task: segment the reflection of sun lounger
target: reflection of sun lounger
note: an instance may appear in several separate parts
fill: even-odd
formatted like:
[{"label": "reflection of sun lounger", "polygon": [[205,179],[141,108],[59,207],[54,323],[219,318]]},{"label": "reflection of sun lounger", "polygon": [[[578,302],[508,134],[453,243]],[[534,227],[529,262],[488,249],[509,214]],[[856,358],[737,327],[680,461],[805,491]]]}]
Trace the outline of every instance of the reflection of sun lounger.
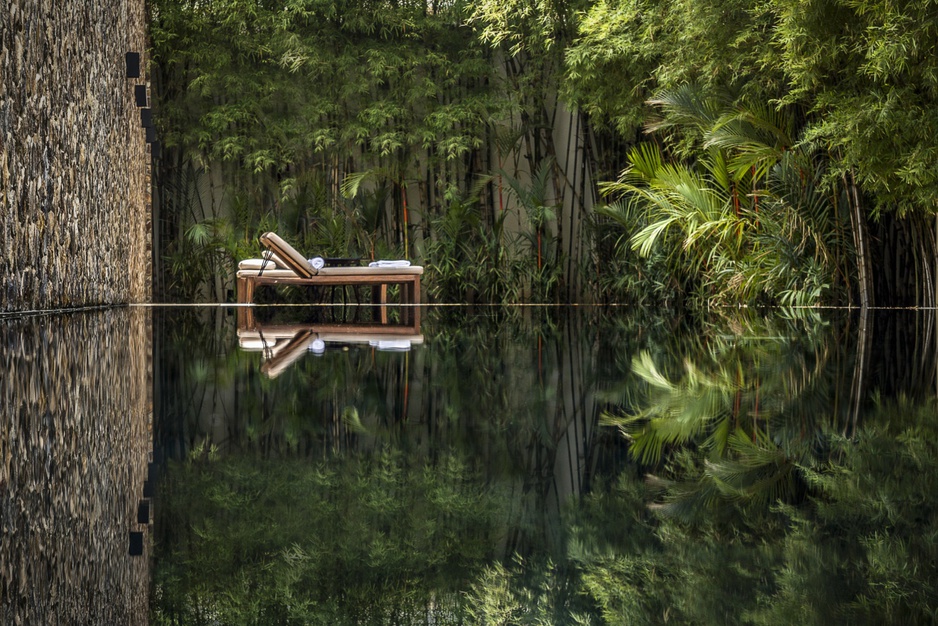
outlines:
[{"label": "reflection of sun lounger", "polygon": [[408,338],[396,339],[386,339],[370,340],[369,345],[376,348],[380,351],[409,351],[413,342]]},{"label": "reflection of sun lounger", "polygon": [[262,351],[264,362],[260,370],[271,378],[277,377],[282,369],[270,374],[268,370],[274,364],[281,362],[291,363],[297,359],[305,350],[310,338],[311,332],[307,330],[300,330],[289,334],[273,332],[269,333],[260,330],[243,333],[239,332],[239,347],[246,351]]},{"label": "reflection of sun lounger", "polygon": [[238,303],[249,303],[253,301],[254,288],[258,285],[288,284],[293,285],[364,285],[373,287],[373,297],[376,303],[386,304],[387,284],[401,284],[401,303],[420,304],[420,277],[423,273],[423,268],[419,266],[365,267],[316,267],[293,247],[273,232],[268,232],[261,236],[260,241],[275,257],[276,265],[251,263],[244,267],[239,264],[237,275]]},{"label": "reflection of sun lounger", "polygon": [[402,351],[423,343],[423,336],[410,327],[382,326],[378,325],[360,326],[325,325],[278,325],[238,330],[239,346],[245,351],[262,351],[264,360],[260,371],[271,379],[278,376],[307,352],[321,353],[331,344],[359,344],[381,350]]}]

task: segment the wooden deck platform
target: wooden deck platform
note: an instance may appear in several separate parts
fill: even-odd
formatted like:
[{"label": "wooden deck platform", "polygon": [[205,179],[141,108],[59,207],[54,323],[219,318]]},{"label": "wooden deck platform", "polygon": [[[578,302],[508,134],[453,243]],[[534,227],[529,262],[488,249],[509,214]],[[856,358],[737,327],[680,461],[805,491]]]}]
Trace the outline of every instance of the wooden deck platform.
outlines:
[{"label": "wooden deck platform", "polygon": [[[308,277],[301,277],[291,270],[242,270],[237,272],[237,301],[240,305],[253,303],[255,289],[259,286],[268,285],[329,286],[371,286],[374,309],[373,321],[383,325],[388,323],[388,285],[400,284],[401,320],[403,324],[419,329],[420,280],[424,269],[418,265],[402,269],[367,267],[347,267],[323,268],[318,274]],[[241,309],[239,313],[239,327],[253,327],[253,313],[248,309]]]}]

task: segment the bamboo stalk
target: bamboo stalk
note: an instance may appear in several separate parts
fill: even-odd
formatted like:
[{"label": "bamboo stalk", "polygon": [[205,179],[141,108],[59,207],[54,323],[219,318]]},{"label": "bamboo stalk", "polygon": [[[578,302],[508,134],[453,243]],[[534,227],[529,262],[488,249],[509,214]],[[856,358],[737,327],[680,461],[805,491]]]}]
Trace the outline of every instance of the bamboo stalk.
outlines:
[{"label": "bamboo stalk", "polygon": [[408,210],[406,192],[406,185],[402,184],[400,185],[402,197],[403,223],[404,258],[409,258],[409,247],[408,242],[409,238],[408,231],[408,226],[409,222],[408,217]]},{"label": "bamboo stalk", "polygon": [[872,297],[870,284],[868,244],[865,231],[865,220],[861,210],[859,196],[854,174],[851,168],[849,184],[844,173],[844,182],[847,187],[848,200],[852,200],[851,205],[851,216],[853,224],[853,233],[856,251],[861,308],[865,309],[872,304]]}]

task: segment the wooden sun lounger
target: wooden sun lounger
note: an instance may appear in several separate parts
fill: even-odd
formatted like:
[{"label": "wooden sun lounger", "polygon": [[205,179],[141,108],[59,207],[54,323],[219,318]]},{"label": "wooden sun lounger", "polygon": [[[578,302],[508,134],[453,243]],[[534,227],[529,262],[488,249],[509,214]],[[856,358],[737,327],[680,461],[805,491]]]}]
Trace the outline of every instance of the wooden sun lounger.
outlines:
[{"label": "wooden sun lounger", "polygon": [[[401,304],[415,305],[420,303],[420,279],[424,268],[417,266],[387,268],[383,267],[332,267],[314,268],[305,257],[273,232],[263,234],[260,239],[263,245],[274,254],[276,259],[288,267],[264,263],[259,268],[241,269],[237,272],[237,296],[239,305],[253,302],[254,290],[258,285],[317,285],[328,286],[363,285],[372,287],[372,302],[378,305],[387,305],[387,285],[401,284],[400,297]],[[386,309],[382,307],[382,321],[386,322]]]}]

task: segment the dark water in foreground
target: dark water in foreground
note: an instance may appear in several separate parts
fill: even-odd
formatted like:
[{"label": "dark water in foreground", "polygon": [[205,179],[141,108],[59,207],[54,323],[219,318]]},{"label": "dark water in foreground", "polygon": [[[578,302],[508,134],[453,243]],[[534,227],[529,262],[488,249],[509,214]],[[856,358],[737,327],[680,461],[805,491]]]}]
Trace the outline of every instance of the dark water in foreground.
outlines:
[{"label": "dark water in foreground", "polygon": [[[935,312],[718,312],[704,323],[624,308],[424,309],[419,327],[345,326],[349,312],[315,308],[260,309],[252,322],[231,309],[126,309],[53,317],[0,320],[3,369],[0,456],[0,623],[303,624],[660,624],[906,624],[938,621],[938,433]],[[143,555],[130,556],[131,532],[143,533]],[[140,517],[142,503],[152,509],[152,523]]]}]

